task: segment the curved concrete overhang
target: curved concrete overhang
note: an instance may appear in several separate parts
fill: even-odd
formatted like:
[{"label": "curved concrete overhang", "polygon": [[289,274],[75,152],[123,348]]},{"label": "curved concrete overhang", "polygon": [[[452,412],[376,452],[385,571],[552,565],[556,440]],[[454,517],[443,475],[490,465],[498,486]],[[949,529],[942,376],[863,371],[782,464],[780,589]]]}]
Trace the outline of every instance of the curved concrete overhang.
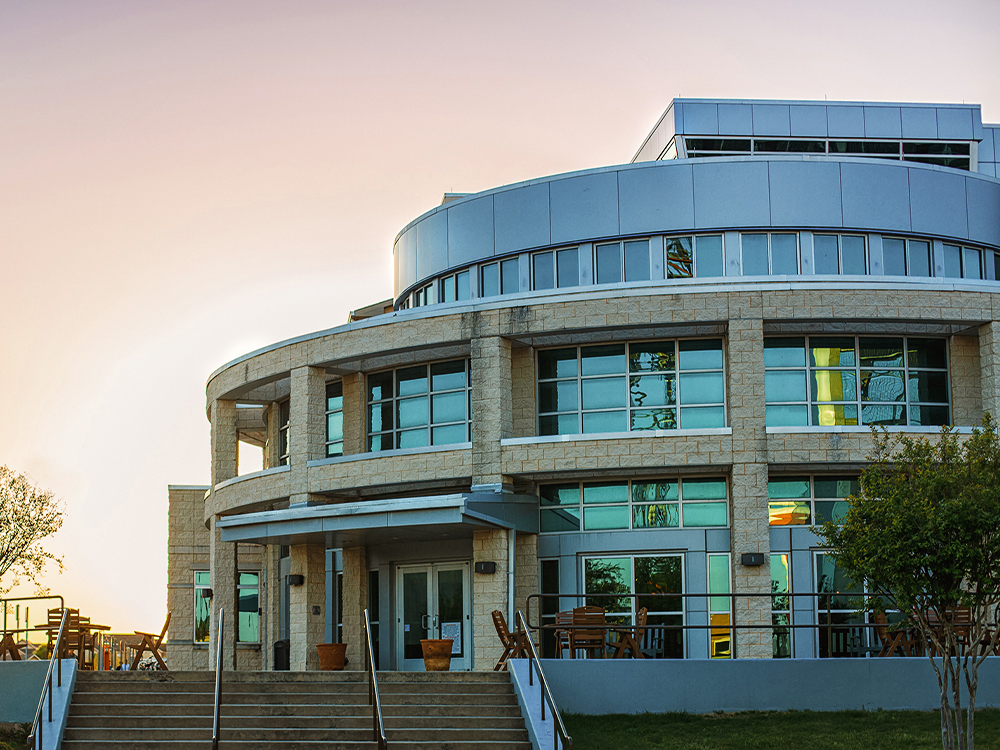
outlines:
[{"label": "curved concrete overhang", "polygon": [[798,155],[681,159],[612,166],[550,176],[477,193],[433,209],[411,222],[398,234],[394,244],[395,298],[402,299],[411,289],[443,273],[493,258],[537,249],[630,236],[769,228],[903,233],[978,243],[1000,249],[1000,180],[985,175],[912,162],[842,157]]},{"label": "curved concrete overhang", "polygon": [[[214,372],[206,387],[207,409],[216,398],[234,399],[251,403],[277,400],[278,382],[288,377],[292,369],[306,365],[326,368],[331,375],[367,371],[425,360],[467,357],[474,332],[488,329],[531,345],[558,345],[560,338],[589,335],[593,340],[624,335],[664,336],[709,335],[703,330],[686,333],[682,326],[721,325],[728,317],[730,304],[739,305],[748,293],[768,295],[775,301],[764,310],[766,319],[796,318],[800,327],[809,320],[873,320],[889,316],[938,326],[927,334],[947,335],[995,318],[994,298],[1000,290],[997,282],[907,277],[851,276],[801,276],[793,277],[733,277],[681,279],[541,291],[436,305],[400,311],[278,342],[232,361]],[[927,294],[948,293],[948,306],[927,307]],[[888,306],[888,294],[909,296],[913,303]],[[637,304],[646,310],[625,313]]]}]

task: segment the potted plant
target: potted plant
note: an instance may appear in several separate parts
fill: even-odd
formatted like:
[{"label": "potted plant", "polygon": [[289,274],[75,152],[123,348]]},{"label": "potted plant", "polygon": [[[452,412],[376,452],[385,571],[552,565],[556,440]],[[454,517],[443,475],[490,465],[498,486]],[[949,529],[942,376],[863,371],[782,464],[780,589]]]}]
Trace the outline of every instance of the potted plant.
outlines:
[{"label": "potted plant", "polygon": [[426,671],[449,671],[452,652],[453,642],[453,638],[446,638],[442,639],[423,639],[420,641]]},{"label": "potted plant", "polygon": [[327,671],[336,671],[344,669],[347,644],[343,643],[325,643],[316,645],[319,657],[320,670]]}]

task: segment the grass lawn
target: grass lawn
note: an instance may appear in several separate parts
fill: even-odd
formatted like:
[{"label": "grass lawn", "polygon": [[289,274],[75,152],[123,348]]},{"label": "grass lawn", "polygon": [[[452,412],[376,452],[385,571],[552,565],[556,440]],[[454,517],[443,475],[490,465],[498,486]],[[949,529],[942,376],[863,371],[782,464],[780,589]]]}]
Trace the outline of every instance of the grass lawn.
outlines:
[{"label": "grass lawn", "polygon": [[0,723],[0,750],[26,750],[27,746],[27,737],[31,728],[31,724],[18,724]]},{"label": "grass lawn", "polygon": [[[699,715],[683,713],[591,716],[565,713],[563,717],[576,750],[752,750],[856,750],[860,748],[876,748],[880,750],[937,750],[941,748],[939,712],[895,711],[864,712],[860,711],[832,712],[793,711],[789,712],[749,712]],[[976,712],[975,742],[977,750],[1000,750],[1000,709],[985,709]]]}]

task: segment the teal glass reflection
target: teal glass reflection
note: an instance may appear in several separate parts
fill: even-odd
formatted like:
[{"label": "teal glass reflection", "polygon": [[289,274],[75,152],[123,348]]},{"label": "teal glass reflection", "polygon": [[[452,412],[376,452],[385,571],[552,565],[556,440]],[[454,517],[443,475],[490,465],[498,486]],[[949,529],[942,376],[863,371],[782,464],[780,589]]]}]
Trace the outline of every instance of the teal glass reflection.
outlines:
[{"label": "teal glass reflection", "polygon": [[343,439],[343,412],[335,412],[327,415],[327,434],[326,441],[329,442]]},{"label": "teal glass reflection", "polygon": [[401,369],[397,371],[397,396],[404,396],[423,393],[427,393],[428,387],[427,370],[426,366],[419,366]]},{"label": "teal glass reflection", "polygon": [[565,348],[538,351],[538,375],[539,379],[574,377],[578,374],[578,354],[576,348]]},{"label": "teal glass reflection", "polygon": [[[731,594],[730,577],[730,569],[728,555],[708,555],[708,566],[709,592],[715,594]],[[730,612],[730,601],[729,597],[711,597],[709,604],[709,612]]]},{"label": "teal glass reflection", "polygon": [[904,352],[903,339],[890,337],[860,337],[859,342],[859,359],[861,367],[874,368],[902,368],[904,363],[903,358]]},{"label": "teal glass reflection", "polygon": [[456,274],[456,296],[459,301],[470,299],[471,294],[469,270]]},{"label": "teal glass reflection", "polygon": [[467,398],[464,390],[455,392],[433,395],[431,399],[432,413],[432,423],[437,424],[466,420],[466,410]]},{"label": "teal glass reflection", "polygon": [[668,408],[661,409],[635,410],[630,411],[630,430],[634,431],[651,430],[670,430],[678,428],[676,409]]},{"label": "teal glass reflection", "polygon": [[685,502],[683,506],[683,522],[685,527],[727,526],[727,503],[691,503]]},{"label": "teal glass reflection", "polygon": [[633,502],[651,502],[674,501],[678,500],[678,484],[676,480],[667,480],[667,481],[636,483],[632,484],[632,496]]},{"label": "teal glass reflection", "polygon": [[486,297],[498,296],[500,293],[500,286],[499,267],[497,263],[492,263],[482,267],[481,272],[481,287],[480,292],[481,296]]},{"label": "teal glass reflection", "polygon": [[808,476],[796,476],[794,477],[783,477],[769,478],[768,483],[768,495],[769,499],[789,499],[808,498],[810,495],[810,480]]},{"label": "teal glass reflection", "polygon": [[598,504],[627,503],[629,498],[628,483],[600,483],[598,484],[586,484],[583,488],[583,500],[584,504]]},{"label": "teal glass reflection", "polygon": [[902,370],[890,370],[886,371],[870,370],[863,370],[860,374],[861,398],[863,402],[871,401],[880,402],[901,402],[905,400],[905,384]]},{"label": "teal glass reflection", "polygon": [[684,500],[727,499],[727,484],[725,479],[709,478],[699,478],[697,479],[684,479],[681,485],[682,495]]},{"label": "teal glass reflection", "polygon": [[679,512],[677,503],[665,504],[632,505],[632,527],[636,529],[649,528],[673,528],[679,526]]},{"label": "teal glass reflection", "polygon": [[680,378],[680,385],[679,389],[680,401],[681,405],[694,404],[707,404],[720,403],[724,401],[724,379],[722,373],[681,373]]},{"label": "teal glass reflection", "polygon": [[584,509],[584,530],[596,530],[625,529],[629,528],[629,510],[627,506],[607,506],[605,507],[589,507]]},{"label": "teal glass reflection", "polygon": [[626,411],[604,411],[600,412],[585,412],[582,417],[584,433],[595,433],[622,432],[626,431],[627,426],[626,415]]},{"label": "teal glass reflection", "polygon": [[676,362],[675,353],[675,343],[671,341],[655,341],[634,343],[629,345],[629,371],[634,372],[655,372],[674,371]]},{"label": "teal glass reflection", "polygon": [[680,429],[700,429],[719,428],[725,426],[725,416],[723,407],[687,407],[681,410]]},{"label": "teal glass reflection", "polygon": [[906,420],[905,408],[902,404],[873,404],[867,403],[862,405],[861,414],[862,423],[866,425],[906,425]]},{"label": "teal glass reflection", "polygon": [[771,275],[798,275],[798,259],[797,238],[796,234],[772,234],[771,239]]},{"label": "teal glass reflection", "polygon": [[578,380],[574,380],[546,382],[539,383],[539,411],[543,413],[574,410],[578,409]]},{"label": "teal glass reflection", "polygon": [[780,367],[805,367],[805,338],[794,338],[782,337],[780,338],[764,338],[764,360],[765,368]]},{"label": "teal glass reflection", "polygon": [[678,343],[679,353],[679,370],[700,370],[723,369],[723,358],[722,341],[718,339],[702,339],[700,340],[683,340]]},{"label": "teal glass reflection", "polygon": [[585,376],[624,373],[626,369],[625,345],[606,345],[583,347],[581,351],[581,372]]},{"label": "teal glass reflection", "polygon": [[555,532],[580,531],[580,512],[578,507],[570,507],[572,508],[542,509],[539,516],[540,532]]},{"label": "teal glass reflection", "polygon": [[717,235],[696,237],[695,254],[696,263],[695,268],[696,276],[701,278],[708,277],[722,277],[724,273],[722,254],[722,235]]},{"label": "teal glass reflection", "polygon": [[432,427],[431,432],[432,439],[431,441],[432,445],[441,445],[454,444],[468,442],[468,425],[465,423],[452,425]]},{"label": "teal glass reflection", "polygon": [[540,487],[540,502],[542,506],[553,505],[578,505],[580,501],[580,493],[579,486],[575,484],[568,484],[566,485],[544,485]]},{"label": "teal glass reflection", "polygon": [[815,497],[820,498],[845,498],[851,495],[856,495],[860,490],[859,482],[857,477],[843,476],[836,476],[834,477],[818,477],[814,478],[814,489]]},{"label": "teal glass reflection", "polygon": [[397,402],[397,422],[399,430],[428,424],[429,419],[428,400],[426,396],[413,398],[401,399]]},{"label": "teal glass reflection", "polygon": [[772,405],[766,405],[765,420],[766,427],[797,426],[808,426],[808,409],[805,404],[799,405]]},{"label": "teal glass reflection", "polygon": [[853,338],[847,337],[814,337],[809,340],[810,348],[810,364],[814,367],[850,367],[855,365],[855,343]]},{"label": "teal glass reflection", "polygon": [[583,409],[598,409],[620,407],[624,407],[626,402],[625,391],[626,382],[624,377],[611,377],[607,378],[590,378],[582,381],[582,403]]},{"label": "teal glass reflection", "polygon": [[635,407],[650,407],[675,405],[675,377],[671,375],[653,375],[633,376],[629,377],[629,388],[630,404]]},{"label": "teal glass reflection", "polygon": [[849,509],[849,503],[843,500],[833,501],[821,501],[817,500],[815,503],[816,514],[816,524],[821,524],[831,520],[834,523],[841,523],[846,516]]},{"label": "teal glass reflection", "polygon": [[775,370],[769,371],[765,370],[765,403],[795,401],[807,401],[807,395],[805,371],[785,370]]},{"label": "teal glass reflection", "polygon": [[407,449],[425,447],[428,445],[429,436],[426,428],[401,431],[398,434],[398,447],[401,449]]},{"label": "teal glass reflection", "polygon": [[580,420],[578,414],[575,413],[571,414],[539,416],[539,434],[543,436],[550,435],[579,434],[580,430]]},{"label": "teal glass reflection", "polygon": [[390,371],[369,375],[367,379],[368,385],[368,401],[377,401],[393,397],[393,373]]},{"label": "teal glass reflection", "polygon": [[452,362],[435,363],[430,366],[431,374],[431,390],[438,391],[465,388],[467,384],[466,372],[467,364],[465,360],[457,360]]}]

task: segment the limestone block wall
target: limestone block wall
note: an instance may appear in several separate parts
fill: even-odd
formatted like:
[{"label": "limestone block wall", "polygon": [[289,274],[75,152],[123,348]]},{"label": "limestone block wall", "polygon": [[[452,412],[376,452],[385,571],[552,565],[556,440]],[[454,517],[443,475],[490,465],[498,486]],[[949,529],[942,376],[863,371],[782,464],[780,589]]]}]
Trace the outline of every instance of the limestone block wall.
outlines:
[{"label": "limestone block wall", "polygon": [[366,547],[353,547],[343,549],[343,589],[342,596],[343,608],[342,617],[344,641],[347,645],[346,657],[352,665],[351,669],[364,669],[364,657],[363,612],[368,606],[368,562]]},{"label": "limestone block wall", "polygon": [[496,572],[492,574],[481,574],[473,572],[473,661],[475,671],[490,671],[503,651],[496,633],[492,618],[492,610],[501,610],[506,617],[507,608],[508,562],[508,533],[501,529],[473,531],[473,570],[476,562],[491,561],[496,564]]},{"label": "limestone block wall", "polygon": [[291,546],[290,574],[304,576],[304,584],[290,587],[289,611],[290,647],[290,667],[292,671],[318,670],[319,663],[316,645],[325,642],[326,602],[326,556],[324,544],[300,544]]},{"label": "limestone block wall", "polygon": [[[520,609],[529,623],[539,623],[539,609],[537,600],[532,600],[529,610],[527,596],[540,592],[539,577],[539,568],[537,550],[537,534],[517,533],[515,544],[515,611]],[[508,623],[508,627],[513,631],[515,623]]]},{"label": "limestone block wall", "polygon": [[184,670],[207,668],[208,658],[207,646],[194,646],[194,571],[209,569],[210,536],[204,524],[203,517],[204,497],[208,487],[172,487],[168,488],[168,557],[167,610],[172,615],[167,640],[167,662],[171,669]]}]

